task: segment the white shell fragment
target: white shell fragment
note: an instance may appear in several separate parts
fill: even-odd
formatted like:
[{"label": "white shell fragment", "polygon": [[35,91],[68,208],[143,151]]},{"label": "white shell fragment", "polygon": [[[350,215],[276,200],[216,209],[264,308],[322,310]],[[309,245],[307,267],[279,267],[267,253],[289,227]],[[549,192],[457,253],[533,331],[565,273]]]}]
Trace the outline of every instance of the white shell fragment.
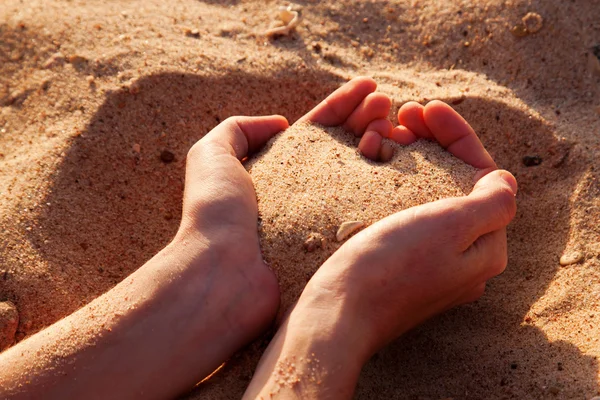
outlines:
[{"label": "white shell fragment", "polygon": [[577,251],[576,252],[568,253],[562,255],[560,259],[560,265],[565,266],[566,266],[578,263],[583,260],[584,256],[585,255],[581,252]]},{"label": "white shell fragment", "polygon": [[299,24],[300,20],[300,12],[293,10],[291,6],[283,7],[283,6],[279,8],[279,12],[278,17],[284,25],[282,26],[271,28],[263,33],[268,37],[276,35],[287,35]]},{"label": "white shell fragment", "polygon": [[338,242],[340,242],[347,238],[351,234],[365,225],[362,221],[348,221],[341,224],[336,234],[336,238]]}]

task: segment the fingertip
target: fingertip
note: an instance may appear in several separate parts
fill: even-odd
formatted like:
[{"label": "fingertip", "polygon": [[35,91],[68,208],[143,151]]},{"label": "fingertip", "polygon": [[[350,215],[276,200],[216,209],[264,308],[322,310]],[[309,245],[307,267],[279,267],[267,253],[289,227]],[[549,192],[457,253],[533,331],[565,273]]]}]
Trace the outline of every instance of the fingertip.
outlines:
[{"label": "fingertip", "polygon": [[375,131],[367,131],[363,136],[360,141],[358,148],[359,152],[364,156],[374,161],[378,160],[382,139],[381,135]]},{"label": "fingertip", "polygon": [[387,118],[391,107],[391,101],[389,97],[382,93],[369,93],[364,99],[355,109],[347,119],[343,125],[343,128],[353,133],[357,136],[361,136],[368,128],[369,123],[375,120]]},{"label": "fingertip", "polygon": [[392,145],[388,142],[386,141],[382,141],[381,148],[379,153],[379,157],[380,161],[385,162],[387,162],[391,160],[394,154],[394,149]]},{"label": "fingertip", "polygon": [[414,101],[410,101],[401,106],[398,112],[398,120],[399,124],[405,126],[410,130],[418,137],[428,139],[432,139],[434,136],[426,124],[424,118],[424,107],[420,104]]},{"label": "fingertip", "polygon": [[393,128],[392,124],[389,120],[382,118],[371,121],[366,127],[365,131],[374,131],[378,132],[381,136],[388,139]]},{"label": "fingertip", "polygon": [[518,185],[516,179],[509,171],[503,170],[495,170],[490,172],[480,179],[475,185],[473,192],[479,190],[483,190],[487,188],[492,188],[500,186],[508,189],[514,197],[517,193],[518,189]]},{"label": "fingertip", "polygon": [[389,138],[395,142],[404,145],[409,145],[413,143],[418,139],[416,135],[409,129],[402,125],[393,128],[390,134]]},{"label": "fingertip", "polygon": [[509,171],[503,170],[499,170],[499,174],[500,174],[502,179],[509,185],[514,195],[516,195],[518,191],[518,184],[516,178]]},{"label": "fingertip", "polygon": [[282,128],[279,130],[284,130],[288,128],[289,128],[289,122],[286,117],[276,114],[275,115],[271,115],[270,118],[272,118],[274,123],[279,125]]},{"label": "fingertip", "polygon": [[372,78],[368,76],[359,76],[354,78],[349,81],[357,85],[359,85],[365,89],[373,91],[375,91],[377,87],[377,85],[376,81]]}]

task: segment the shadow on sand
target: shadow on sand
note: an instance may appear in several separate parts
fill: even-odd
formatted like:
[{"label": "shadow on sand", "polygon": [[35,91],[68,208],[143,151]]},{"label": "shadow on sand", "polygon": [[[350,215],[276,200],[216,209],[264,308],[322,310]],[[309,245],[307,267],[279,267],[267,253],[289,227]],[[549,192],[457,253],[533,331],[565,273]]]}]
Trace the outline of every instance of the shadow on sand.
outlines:
[{"label": "shadow on sand", "polygon": [[[218,77],[206,77],[183,74],[164,74],[145,77],[139,81],[139,94],[120,91],[110,94],[80,136],[75,139],[53,179],[52,193],[42,202],[51,204],[39,215],[38,230],[30,234],[52,271],[79,283],[55,295],[84,299],[101,294],[141,265],[167,243],[176,231],[181,210],[185,155],[191,145],[227,116],[238,114],[253,115],[279,113],[294,121],[340,84],[340,77],[325,72],[283,73],[262,77],[235,72]],[[382,350],[365,368],[358,387],[357,399],[380,398],[381,393],[400,399],[453,397],[474,398],[470,393],[487,393],[487,398],[545,398],[557,392],[561,398],[583,398],[597,393],[597,360],[581,354],[577,348],[566,342],[550,342],[538,328],[522,323],[530,307],[546,290],[558,267],[557,259],[567,240],[569,225],[569,193],[576,184],[582,167],[568,156],[569,143],[559,142],[545,123],[500,103],[482,99],[469,98],[456,108],[470,121],[500,165],[516,174],[520,182],[518,215],[509,228],[509,265],[505,274],[491,282],[485,296],[475,304],[462,307],[432,321]],[[250,379],[257,355],[268,343],[267,337],[235,355],[222,371],[189,395],[198,398],[239,397]],[[569,371],[575,371],[586,379],[575,383],[576,392],[563,392],[563,384],[574,380]],[[525,167],[521,158],[526,155],[539,155],[544,161],[537,167]],[[164,163],[159,156],[166,149],[174,154],[174,162]],[[483,127],[482,122],[490,114],[495,115],[497,124]],[[56,242],[50,248],[43,241],[50,237]]]}]

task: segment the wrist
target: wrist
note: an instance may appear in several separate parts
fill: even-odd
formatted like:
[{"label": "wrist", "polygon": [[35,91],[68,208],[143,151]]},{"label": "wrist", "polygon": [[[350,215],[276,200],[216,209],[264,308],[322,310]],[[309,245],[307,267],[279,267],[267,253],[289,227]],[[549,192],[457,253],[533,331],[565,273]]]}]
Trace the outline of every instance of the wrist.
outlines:
[{"label": "wrist", "polygon": [[362,339],[361,330],[344,310],[343,303],[329,297],[327,293],[307,287],[299,300],[292,308],[262,358],[252,382],[243,399],[266,398],[280,398],[343,399],[352,397],[362,367],[370,355]]}]

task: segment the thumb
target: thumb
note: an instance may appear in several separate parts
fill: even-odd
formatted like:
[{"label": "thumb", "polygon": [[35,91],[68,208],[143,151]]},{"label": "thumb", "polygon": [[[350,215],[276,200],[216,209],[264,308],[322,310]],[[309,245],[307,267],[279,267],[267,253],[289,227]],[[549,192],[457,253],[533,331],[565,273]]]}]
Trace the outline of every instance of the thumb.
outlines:
[{"label": "thumb", "polygon": [[478,237],[505,227],[514,217],[516,213],[516,203],[517,183],[515,178],[510,172],[503,170],[496,170],[486,175],[477,182],[473,190],[466,198],[468,204],[468,208],[472,210],[473,214],[473,236]]}]

